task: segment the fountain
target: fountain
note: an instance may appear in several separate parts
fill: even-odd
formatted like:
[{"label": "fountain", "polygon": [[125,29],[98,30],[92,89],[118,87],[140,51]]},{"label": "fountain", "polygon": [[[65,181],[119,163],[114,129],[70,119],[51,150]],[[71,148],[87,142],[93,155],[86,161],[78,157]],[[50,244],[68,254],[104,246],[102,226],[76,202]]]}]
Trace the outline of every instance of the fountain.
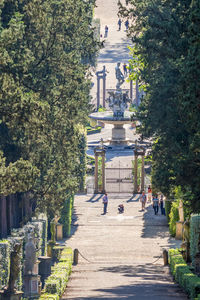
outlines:
[{"label": "fountain", "polygon": [[121,86],[124,81],[124,77],[120,69],[120,63],[118,62],[115,69],[115,73],[117,81],[116,87],[116,91],[109,92],[109,97],[106,101],[109,105],[110,111],[93,113],[88,116],[92,119],[97,120],[107,124],[111,124],[114,126],[112,130],[112,139],[108,142],[112,145],[119,145],[128,144],[129,141],[126,138],[126,131],[123,124],[129,124],[133,122],[136,118],[131,117],[133,113],[125,110],[128,108],[128,104],[130,100],[128,96],[128,91],[123,93]]}]

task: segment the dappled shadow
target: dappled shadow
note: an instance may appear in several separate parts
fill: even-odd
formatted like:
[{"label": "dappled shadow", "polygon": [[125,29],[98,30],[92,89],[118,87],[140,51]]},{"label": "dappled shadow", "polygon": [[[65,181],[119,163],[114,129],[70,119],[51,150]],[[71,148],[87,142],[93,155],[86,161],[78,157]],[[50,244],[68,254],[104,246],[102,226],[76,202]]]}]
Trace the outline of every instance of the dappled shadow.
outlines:
[{"label": "dappled shadow", "polygon": [[78,297],[68,298],[66,292],[66,299],[64,295],[62,299],[90,300],[99,299],[105,300],[110,299],[122,299],[131,300],[133,299],[138,300],[142,300],[146,299],[151,300],[179,300],[185,300],[189,298],[185,295],[177,284],[171,284],[165,281],[161,281],[157,282],[156,278],[149,282],[139,281],[135,283],[124,285],[115,286],[111,288],[98,289],[94,289],[94,292],[98,292],[98,296],[92,296]]},{"label": "dappled shadow", "polygon": [[128,59],[130,59],[129,49],[127,48],[128,44],[129,43],[125,44],[124,42],[113,44],[108,43],[110,42],[106,42],[105,45],[105,47],[101,52],[98,58],[98,63],[115,63],[124,61],[128,62]]},{"label": "dappled shadow", "polygon": [[159,237],[164,238],[169,236],[167,220],[166,221],[166,216],[161,215],[159,209],[158,215],[155,215],[154,212],[152,205],[149,205],[146,209],[143,216],[144,224],[144,226],[142,232],[142,237],[145,238],[155,238]]},{"label": "dappled shadow", "polygon": [[[149,263],[148,264],[142,265],[134,265],[136,266],[130,265],[121,265],[109,267],[103,267],[99,269],[99,271],[115,273],[119,273],[127,277],[142,278],[142,280],[162,280],[167,282],[172,281],[171,277],[169,274],[168,267],[164,267],[160,265],[153,265]],[[167,274],[168,276],[165,275]]]}]

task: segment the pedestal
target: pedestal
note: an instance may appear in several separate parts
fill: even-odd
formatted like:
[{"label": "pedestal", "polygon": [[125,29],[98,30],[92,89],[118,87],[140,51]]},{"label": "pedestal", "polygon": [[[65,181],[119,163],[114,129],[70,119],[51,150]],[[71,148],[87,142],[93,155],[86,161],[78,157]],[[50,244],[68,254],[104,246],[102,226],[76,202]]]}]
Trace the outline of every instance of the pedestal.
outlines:
[{"label": "pedestal", "polygon": [[39,258],[38,256],[39,263],[40,261],[39,266],[39,275],[41,276],[42,288],[43,288],[45,280],[51,273],[51,264],[52,260],[51,257],[45,256],[40,256]]},{"label": "pedestal", "polygon": [[176,223],[176,239],[181,240],[182,240],[182,239],[183,233],[182,235],[183,231],[183,222],[179,221],[177,222]]},{"label": "pedestal", "polygon": [[56,224],[56,240],[58,241],[63,239],[63,224]]},{"label": "pedestal", "polygon": [[39,298],[39,286],[40,276],[38,275],[31,274],[29,275],[24,275],[24,298],[32,299],[36,299]]},{"label": "pedestal", "polygon": [[0,300],[21,300],[22,298],[23,292],[17,291],[13,293],[10,293],[5,290],[0,290]]},{"label": "pedestal", "polygon": [[114,144],[121,144],[119,143],[125,144],[127,143],[126,138],[126,132],[124,126],[123,128],[123,124],[114,124],[114,128],[112,130],[112,136],[111,143]]}]

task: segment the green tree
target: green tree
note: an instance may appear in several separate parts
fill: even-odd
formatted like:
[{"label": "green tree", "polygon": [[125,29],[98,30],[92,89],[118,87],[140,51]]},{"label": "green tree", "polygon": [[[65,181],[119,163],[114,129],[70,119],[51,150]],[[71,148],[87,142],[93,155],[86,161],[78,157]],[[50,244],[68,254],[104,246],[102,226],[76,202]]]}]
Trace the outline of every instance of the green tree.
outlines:
[{"label": "green tree", "polygon": [[[22,189],[15,189],[19,191],[32,191],[33,197],[37,198],[39,209],[47,209],[49,213],[60,210],[66,198],[66,194],[75,191],[78,186],[77,167],[80,163],[80,124],[85,125],[89,109],[90,73],[90,65],[94,62],[95,54],[98,48],[98,43],[94,38],[94,30],[92,26],[92,18],[94,1],[89,1],[55,0],[10,0],[1,2],[0,23],[0,131],[1,138],[0,147],[4,155],[6,168],[10,164],[20,162],[26,162],[27,166],[22,170],[21,178],[27,178]],[[34,176],[28,180],[28,174],[29,170],[34,170]],[[1,190],[1,194],[5,194],[6,190]]]},{"label": "green tree", "polygon": [[200,14],[198,1],[185,0],[181,1],[149,1],[129,0],[130,5],[124,8],[120,3],[120,12],[125,18],[129,17],[132,22],[128,33],[134,43],[132,51],[133,58],[130,62],[133,79],[138,79],[141,85],[145,86],[146,95],[143,100],[140,106],[138,116],[142,124],[140,129],[145,136],[154,138],[154,145],[152,151],[153,166],[152,181],[155,188],[162,191],[164,194],[169,195],[175,186],[181,186],[186,200],[190,199],[190,204],[194,210],[200,210],[199,199],[200,194],[199,183],[200,176],[199,163],[200,159],[199,154],[199,68],[200,49],[199,36],[199,20]]}]

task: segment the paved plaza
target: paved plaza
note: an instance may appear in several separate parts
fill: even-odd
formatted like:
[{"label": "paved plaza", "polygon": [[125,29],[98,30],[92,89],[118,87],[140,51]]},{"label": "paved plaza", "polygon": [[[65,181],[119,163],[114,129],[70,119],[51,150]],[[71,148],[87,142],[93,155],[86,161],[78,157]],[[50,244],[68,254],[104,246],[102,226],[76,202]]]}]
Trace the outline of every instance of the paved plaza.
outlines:
[{"label": "paved plaza", "polygon": [[[141,212],[141,206],[137,196],[125,195],[122,196],[118,195],[109,196],[108,212],[106,215],[102,215],[103,210],[102,195],[77,195],[75,201],[75,209],[73,217],[72,234],[71,238],[66,242],[68,246],[78,249],[83,257],[79,256],[79,264],[73,267],[72,275],[65,293],[62,299],[86,300],[93,299],[132,299],[141,300],[145,299],[160,300],[186,300],[187,298],[182,292],[178,285],[174,283],[169,273],[168,267],[163,267],[163,260],[161,256],[163,249],[176,246],[178,242],[170,238],[169,235],[165,217],[160,215],[154,216],[153,209],[150,203],[145,212]],[[117,214],[117,207],[120,202],[124,204],[125,210],[124,214]]]}]

